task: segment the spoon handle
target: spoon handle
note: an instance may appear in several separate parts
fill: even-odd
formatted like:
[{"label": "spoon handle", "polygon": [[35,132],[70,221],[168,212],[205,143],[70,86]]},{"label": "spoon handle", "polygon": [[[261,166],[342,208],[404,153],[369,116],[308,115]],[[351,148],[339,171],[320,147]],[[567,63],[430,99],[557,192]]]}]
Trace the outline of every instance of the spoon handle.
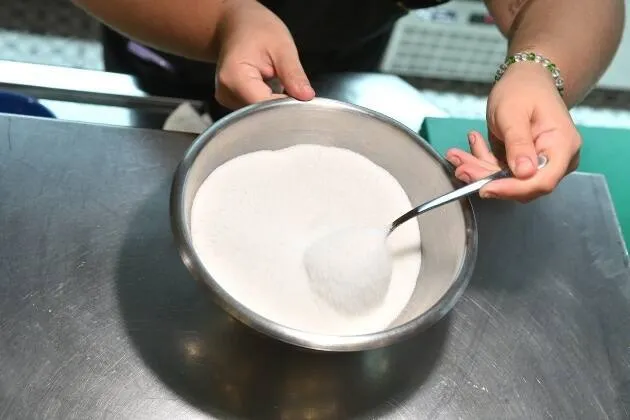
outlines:
[{"label": "spoon handle", "polygon": [[[393,222],[390,229],[390,233],[403,223],[428,211],[446,204],[468,196],[477,192],[485,185],[495,180],[512,177],[513,175],[510,169],[504,169],[490,175],[487,177],[471,183],[460,188],[431,200],[411,210],[400,217]],[[547,158],[543,155],[538,155],[538,170],[547,165]]]}]

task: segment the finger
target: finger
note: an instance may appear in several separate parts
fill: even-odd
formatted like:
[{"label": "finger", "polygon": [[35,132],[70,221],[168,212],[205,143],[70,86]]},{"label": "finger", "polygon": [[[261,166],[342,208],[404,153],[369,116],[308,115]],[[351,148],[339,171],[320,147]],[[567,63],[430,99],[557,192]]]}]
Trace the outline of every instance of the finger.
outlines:
[{"label": "finger", "polygon": [[279,50],[272,58],[277,75],[281,82],[285,92],[296,99],[306,101],[314,99],[315,93],[301,64],[297,50],[294,44]]},{"label": "finger", "polygon": [[233,110],[237,109],[245,105],[233,95],[231,93],[228,88],[223,85],[217,85],[215,92],[215,98],[217,102],[228,109]]},{"label": "finger", "polygon": [[486,177],[498,171],[497,169],[489,166],[489,164],[480,161],[480,164],[464,164],[457,168],[455,172],[455,176],[460,180],[467,183],[473,182]]},{"label": "finger", "polygon": [[488,160],[481,159],[477,157],[472,154],[457,148],[452,148],[447,151],[446,156],[447,160],[452,164],[457,167],[464,165],[472,165],[474,166],[481,165],[488,169],[499,170],[500,168],[497,163],[492,162]]},{"label": "finger", "polygon": [[470,159],[470,154],[460,149],[452,148],[447,150],[445,157],[453,166],[457,167],[463,164],[466,159]]},{"label": "finger", "polygon": [[499,166],[493,163],[487,162],[459,149],[450,149],[447,153],[447,159],[456,167],[455,176],[460,180],[467,183],[480,179],[500,170]]},{"label": "finger", "polygon": [[[539,148],[539,153],[547,156],[548,162],[546,166],[535,173],[537,174],[527,180],[511,179],[504,179],[493,182],[484,187],[480,193],[482,197],[493,196],[502,198],[515,199],[521,201],[529,201],[552,192],[566,174],[570,171],[573,160],[579,146],[573,146],[560,132],[556,131],[542,134],[537,140]],[[569,147],[565,146],[569,143]]]},{"label": "finger", "polygon": [[240,107],[265,100],[272,99],[274,95],[271,88],[266,84],[261,73],[254,65],[240,63],[232,66],[223,66],[217,77],[216,99],[223,105],[231,109],[236,109]]},{"label": "finger", "polygon": [[536,173],[536,164],[537,158],[531,128],[530,116],[524,114],[516,115],[507,111],[500,111],[498,109],[495,122],[498,130],[498,134],[503,140],[506,150],[507,163],[516,177],[522,179],[526,179],[532,176]]},{"label": "finger", "polygon": [[476,163],[478,159],[488,163],[492,166],[498,168],[499,164],[497,159],[490,150],[483,137],[479,132],[471,131],[468,135],[468,141],[472,154],[457,148],[449,149],[446,154],[446,159],[456,167],[468,162]]},{"label": "finger", "polygon": [[481,189],[480,194],[481,198],[495,198],[513,200],[523,202],[527,202],[548,194],[552,192],[563,177],[563,174],[559,174],[551,168],[544,168],[539,170],[537,174],[526,180],[522,180],[515,178],[509,178],[493,181]]},{"label": "finger", "polygon": [[468,140],[472,154],[476,157],[489,163],[498,164],[496,157],[492,153],[485,140],[479,132],[475,131],[471,131],[468,135]]},{"label": "finger", "polygon": [[[215,97],[220,104],[229,109],[234,110],[241,108],[245,106],[250,105],[250,103],[247,103],[233,95],[225,88],[221,88],[215,93]],[[272,94],[264,99],[256,102],[262,102],[268,100],[283,98],[287,98],[287,95],[281,94]]]},{"label": "finger", "polygon": [[[220,97],[219,92],[214,96],[220,104],[229,109],[234,110],[244,107],[250,104],[243,103],[243,102],[232,95],[228,92]],[[287,95],[281,94],[276,94],[274,93],[265,99],[257,102],[262,102],[266,100],[270,100],[283,98],[287,98]]]}]

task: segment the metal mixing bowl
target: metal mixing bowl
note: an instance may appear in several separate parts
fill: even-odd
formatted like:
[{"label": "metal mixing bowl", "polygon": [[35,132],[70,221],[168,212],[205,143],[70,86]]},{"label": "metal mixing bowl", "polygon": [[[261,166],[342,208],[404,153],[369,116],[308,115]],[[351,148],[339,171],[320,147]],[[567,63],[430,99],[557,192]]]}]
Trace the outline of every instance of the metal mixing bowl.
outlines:
[{"label": "metal mixing bowl", "polygon": [[190,227],[191,209],[196,192],[208,175],[220,165],[240,155],[261,150],[274,150],[305,143],[342,147],[361,154],[387,170],[399,181],[413,203],[419,203],[455,188],[456,182],[446,162],[418,135],[393,119],[367,109],[336,101],[318,98],[307,103],[285,98],[246,107],[217,122],[198,137],[188,150],[176,171],[171,192],[171,218],[173,231],[184,263],[195,278],[207,286],[218,304],[232,316],[262,333],[288,343],[309,349],[331,351],[355,351],[381,347],[394,343],[431,326],[449,311],[463,292],[472,273],[477,250],[477,235],[476,224],[470,202],[466,200],[449,204],[421,216],[419,226],[422,243],[422,265],[415,290],[404,311],[388,329],[376,333],[354,336],[334,336],[309,333],[293,329],[264,318],[243,305],[218,284],[201,262],[192,244]]}]

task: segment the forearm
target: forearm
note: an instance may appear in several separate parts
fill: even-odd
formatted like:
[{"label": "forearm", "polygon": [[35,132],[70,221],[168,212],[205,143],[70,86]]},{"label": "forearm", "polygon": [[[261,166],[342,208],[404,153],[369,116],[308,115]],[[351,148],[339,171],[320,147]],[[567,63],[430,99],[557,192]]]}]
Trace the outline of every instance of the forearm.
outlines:
[{"label": "forearm", "polygon": [[130,38],[152,47],[189,58],[205,61],[212,61],[216,58],[217,50],[216,42],[219,23],[224,10],[230,6],[231,1],[219,0],[73,0],[74,3],[107,25]]},{"label": "forearm", "polygon": [[572,106],[583,99],[594,86],[607,68],[612,60],[620,42],[624,23],[624,0],[487,0],[486,2],[500,29],[509,38],[509,54],[525,51],[530,51],[545,56],[554,62],[560,70],[565,81],[565,101],[568,106]]}]

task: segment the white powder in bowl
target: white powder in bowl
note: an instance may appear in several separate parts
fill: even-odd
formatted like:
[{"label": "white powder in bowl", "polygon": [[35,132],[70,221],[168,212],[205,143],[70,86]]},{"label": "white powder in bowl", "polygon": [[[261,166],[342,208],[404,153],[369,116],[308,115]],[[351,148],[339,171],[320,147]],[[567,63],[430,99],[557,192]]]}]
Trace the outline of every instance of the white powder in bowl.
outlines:
[{"label": "white powder in bowl", "polygon": [[420,268],[420,237],[417,223],[409,222],[396,229],[386,240],[391,257],[391,274],[388,284],[377,286],[382,296],[380,302],[374,301],[375,290],[362,289],[364,279],[351,277],[341,290],[347,293],[354,288],[372,296],[354,297],[356,302],[336,307],[324,288],[318,292],[313,286],[306,268],[305,256],[309,247],[328,235],[347,229],[388,226],[394,219],[411,208],[411,202],[397,180],[385,170],[360,154],[341,148],[311,145],[299,145],[276,151],[261,151],[240,156],[225,163],[211,173],[198,190],[192,206],[191,225],[193,245],[206,269],[224,290],[249,309],[268,319],[291,328],[313,333],[337,335],[356,335],[380,331],[388,327],[401,313],[413,293]]},{"label": "white powder in bowl", "polygon": [[387,230],[374,228],[348,228],[325,236],[315,242],[307,248],[304,258],[305,267],[309,276],[311,289],[325,301],[331,304],[337,311],[351,315],[359,315],[372,310],[382,303],[390,284],[393,262],[386,241]]}]

